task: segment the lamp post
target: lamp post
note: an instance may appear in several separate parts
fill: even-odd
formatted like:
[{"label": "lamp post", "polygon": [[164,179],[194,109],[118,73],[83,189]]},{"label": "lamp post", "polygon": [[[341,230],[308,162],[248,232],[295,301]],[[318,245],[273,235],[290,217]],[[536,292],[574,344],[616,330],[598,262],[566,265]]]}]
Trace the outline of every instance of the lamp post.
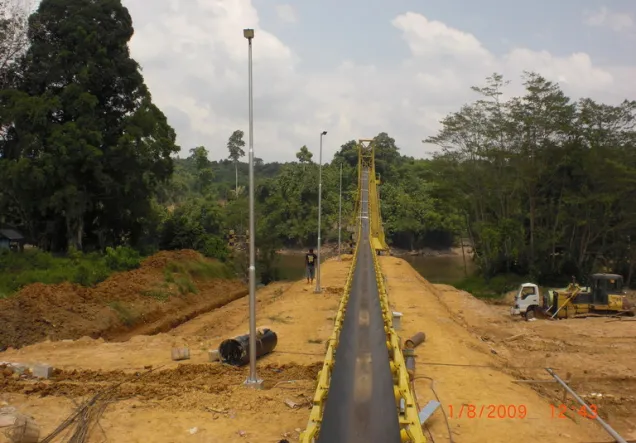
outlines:
[{"label": "lamp post", "polygon": [[249,283],[249,324],[250,328],[249,347],[249,356],[250,368],[249,375],[245,383],[249,387],[262,388],[262,380],[257,378],[256,369],[256,294],[255,267],[255,225],[254,202],[254,160],[253,137],[253,110],[252,65],[252,40],[254,37],[254,29],[243,29],[243,35],[248,41],[248,73],[249,95],[249,186]]},{"label": "lamp post", "polygon": [[342,163],[341,161],[340,168],[339,193],[339,207],[338,230],[338,260],[341,261],[341,228],[342,206]]},{"label": "lamp post", "polygon": [[322,131],[320,135],[319,163],[319,188],[318,211],[318,229],[317,262],[317,269],[316,284],[315,293],[319,293],[322,292],[320,284],[321,270],[321,206],[322,184],[322,146],[323,136],[327,134],[327,131]]}]

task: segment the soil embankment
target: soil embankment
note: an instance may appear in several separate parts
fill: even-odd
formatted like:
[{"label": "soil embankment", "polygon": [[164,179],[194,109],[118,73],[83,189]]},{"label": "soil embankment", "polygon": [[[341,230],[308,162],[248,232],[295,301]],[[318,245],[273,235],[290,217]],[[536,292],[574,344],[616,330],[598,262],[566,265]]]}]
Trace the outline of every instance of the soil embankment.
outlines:
[{"label": "soil embankment", "polygon": [[[0,374],[0,406],[3,401],[34,418],[45,436],[73,412],[80,400],[118,385],[116,394],[102,416],[90,442],[113,441],[125,443],[142,443],[277,442],[284,438],[297,442],[300,430],[306,427],[317,374],[322,365],[326,341],[332,332],[335,314],[351,260],[331,260],[323,264],[322,294],[314,294],[314,286],[301,281],[294,283],[274,283],[258,291],[258,327],[270,327],[279,337],[275,352],[258,360],[258,375],[265,380],[265,390],[246,389],[243,385],[248,369],[208,362],[208,350],[217,348],[222,339],[246,333],[249,327],[248,300],[244,297],[188,321],[168,332],[150,336],[136,336],[125,342],[110,342],[86,337],[75,341],[44,342],[0,354],[0,360],[27,364],[45,362],[57,368],[50,380],[41,381]],[[191,359],[183,362],[171,362],[170,353],[172,346],[189,346]],[[145,374],[148,368],[155,368],[155,372]]]},{"label": "soil embankment", "polygon": [[0,301],[0,347],[20,347],[46,340],[76,339],[85,336],[94,338],[103,337],[111,340],[126,339],[141,333],[150,334],[166,331],[199,314],[223,305],[246,294],[246,287],[242,282],[229,278],[221,263],[204,258],[194,250],[163,251],[144,260],[138,269],[113,275],[93,288],[68,283],[51,285],[39,284],[28,285],[13,297]]}]

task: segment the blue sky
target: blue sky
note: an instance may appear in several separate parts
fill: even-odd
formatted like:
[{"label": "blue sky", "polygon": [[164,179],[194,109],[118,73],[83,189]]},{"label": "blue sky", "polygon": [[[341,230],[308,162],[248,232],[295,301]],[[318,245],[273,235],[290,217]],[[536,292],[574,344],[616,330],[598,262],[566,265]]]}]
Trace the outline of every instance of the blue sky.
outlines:
[{"label": "blue sky", "polygon": [[336,0],[281,2],[266,0],[153,0],[122,0],[130,11],[137,31],[131,45],[132,55],[139,61],[154,98],[177,131],[183,154],[199,144],[207,147],[213,159],[227,157],[226,142],[233,129],[247,130],[247,47],[241,29],[254,26],[255,154],[266,160],[290,161],[303,143],[316,152],[320,131],[328,130],[324,151],[327,159],[347,140],[372,136],[387,131],[406,154],[424,158],[433,149],[422,145],[421,140],[436,133],[441,118],[475,97],[469,86],[483,83],[484,78],[496,70],[514,81],[509,94],[521,93],[519,76],[523,70],[533,70],[561,83],[565,91],[574,98],[587,96],[614,104],[625,98],[636,99],[636,1],[616,0],[609,2],[572,0],[523,2],[483,1]]}]

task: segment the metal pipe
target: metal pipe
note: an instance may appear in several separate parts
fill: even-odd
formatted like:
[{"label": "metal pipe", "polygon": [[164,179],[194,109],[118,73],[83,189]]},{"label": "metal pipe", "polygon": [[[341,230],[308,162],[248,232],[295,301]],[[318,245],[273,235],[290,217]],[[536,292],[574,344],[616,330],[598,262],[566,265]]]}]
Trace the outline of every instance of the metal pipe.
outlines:
[{"label": "metal pipe", "polygon": [[315,293],[319,293],[322,292],[320,283],[321,275],[321,208],[322,186],[322,144],[323,136],[327,134],[327,131],[322,131],[320,135],[319,162],[319,187],[318,210],[318,230],[317,253],[317,267],[316,284]]},{"label": "metal pipe", "polygon": [[341,229],[342,207],[342,163],[341,161],[340,167],[340,171],[339,192],[339,208],[338,231],[338,259],[340,262],[341,258]]},{"label": "metal pipe", "polygon": [[405,348],[403,351],[403,356],[405,361],[405,365],[410,381],[414,380],[415,370],[415,358],[414,349]]},{"label": "metal pipe", "polygon": [[249,95],[249,171],[249,273],[249,324],[250,328],[249,341],[249,357],[250,369],[248,378],[245,383],[254,387],[261,387],[262,381],[257,378],[256,367],[257,351],[256,336],[256,287],[255,264],[255,222],[254,199],[254,159],[253,136],[253,85],[252,62],[252,40],[254,37],[254,31],[250,29],[246,29],[243,34],[248,40],[248,73]]},{"label": "metal pipe", "polygon": [[410,338],[406,340],[405,344],[405,348],[408,349],[413,349],[419,345],[424,342],[426,337],[424,332],[419,332]]},{"label": "metal pipe", "polygon": [[269,329],[263,329],[259,335],[256,345],[252,348],[249,335],[244,335],[225,340],[220,345],[218,351],[222,360],[232,365],[243,366],[252,360],[249,354],[255,353],[257,357],[261,357],[273,351],[277,344],[277,334],[273,331]]},{"label": "metal pipe", "polygon": [[574,397],[581,405],[585,407],[588,413],[595,418],[604,429],[614,438],[616,442],[621,443],[627,443],[627,441],[623,438],[612,428],[603,420],[602,420],[598,414],[591,410],[587,403],[581,398],[577,395],[575,391],[570,388],[552,369],[546,367],[546,370],[558,383],[562,385],[564,389]]}]

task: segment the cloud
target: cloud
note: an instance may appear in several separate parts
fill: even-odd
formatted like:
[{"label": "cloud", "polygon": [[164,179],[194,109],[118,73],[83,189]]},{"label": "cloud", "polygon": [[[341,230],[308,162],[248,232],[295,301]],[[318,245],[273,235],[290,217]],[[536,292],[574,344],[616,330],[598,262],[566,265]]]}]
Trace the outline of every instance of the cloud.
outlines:
[{"label": "cloud", "polygon": [[634,28],[635,22],[629,13],[613,12],[602,6],[598,11],[586,11],[585,16],[584,23],[589,26],[598,27],[607,27],[616,32],[622,32]]},{"label": "cloud", "polygon": [[292,5],[286,4],[280,4],[276,6],[276,11],[279,19],[286,23],[294,24],[298,22],[298,17],[295,9]]},{"label": "cloud", "polygon": [[236,129],[247,131],[248,104],[247,87],[247,42],[242,35],[242,28],[254,27],[254,154],[266,160],[292,161],[300,146],[307,145],[313,152],[317,151],[320,131],[327,130],[323,158],[329,159],[341,144],[351,139],[371,137],[384,130],[395,138],[405,154],[421,157],[427,153],[420,140],[437,132],[440,118],[476,97],[469,86],[483,84],[486,76],[498,71],[517,85],[509,93],[520,93],[519,76],[523,70],[536,70],[551,79],[560,81],[566,92],[574,97],[591,96],[602,101],[617,102],[636,92],[629,79],[636,77],[634,66],[600,67],[584,52],[559,57],[548,52],[516,48],[501,56],[496,55],[473,35],[410,11],[393,18],[391,22],[410,54],[398,64],[357,64],[349,60],[323,70],[305,68],[303,61],[287,44],[261,26],[258,13],[249,0],[155,0],[150,8],[146,0],[124,0],[134,19],[136,31],[131,44],[132,55],[139,61],[155,102],[166,114],[176,130],[184,156],[193,147],[204,144],[215,159],[227,157],[225,145],[228,137]]}]

